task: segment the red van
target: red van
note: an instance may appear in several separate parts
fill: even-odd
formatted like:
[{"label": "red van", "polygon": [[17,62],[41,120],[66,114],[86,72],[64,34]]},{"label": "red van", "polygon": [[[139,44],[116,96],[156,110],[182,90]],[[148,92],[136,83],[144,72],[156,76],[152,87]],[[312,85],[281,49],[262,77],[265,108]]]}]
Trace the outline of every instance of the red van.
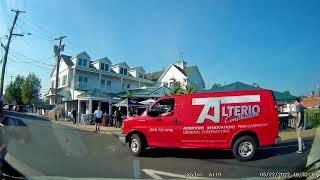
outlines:
[{"label": "red van", "polygon": [[247,91],[239,91],[219,92],[199,93],[180,95],[168,96],[160,98],[152,105],[141,116],[131,118],[124,120],[123,132],[125,139],[132,154],[138,156],[142,155],[147,147],[183,148],[202,149],[232,149],[234,157],[241,161],[250,160],[256,153],[258,147],[274,145],[279,140],[278,131],[278,109],[272,91],[268,90],[249,90]]}]

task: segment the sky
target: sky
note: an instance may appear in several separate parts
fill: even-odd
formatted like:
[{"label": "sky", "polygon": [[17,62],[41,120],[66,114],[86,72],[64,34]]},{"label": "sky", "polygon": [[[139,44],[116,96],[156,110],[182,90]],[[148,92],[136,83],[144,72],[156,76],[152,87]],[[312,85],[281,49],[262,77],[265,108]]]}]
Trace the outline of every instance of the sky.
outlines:
[{"label": "sky", "polygon": [[[42,93],[46,93],[50,85],[50,74],[54,61],[52,46],[59,43],[51,39],[60,35],[66,35],[64,54],[73,56],[83,51],[87,52],[93,60],[103,57],[107,57],[114,63],[125,61],[130,67],[141,66],[148,72],[161,70],[179,59],[179,52],[183,52],[183,58],[189,65],[197,65],[208,87],[215,83],[226,84],[239,81],[250,84],[257,82],[261,87],[281,91],[289,90],[294,95],[302,95],[309,94],[311,90],[315,90],[320,82],[320,44],[320,13],[319,9],[320,1],[314,0],[233,0],[134,0],[56,0],[52,1],[34,0],[0,0],[0,38],[7,33],[13,19],[13,13],[9,10],[18,8],[27,12],[19,16],[15,33],[32,33],[23,37],[15,37],[11,45],[12,55],[10,53],[6,75],[6,83],[10,82],[10,76],[23,75],[33,72],[40,76],[42,80]],[[23,63],[18,61],[29,61],[31,60],[16,53],[19,53],[44,63]],[[1,38],[2,42],[6,42],[6,38]]]}]

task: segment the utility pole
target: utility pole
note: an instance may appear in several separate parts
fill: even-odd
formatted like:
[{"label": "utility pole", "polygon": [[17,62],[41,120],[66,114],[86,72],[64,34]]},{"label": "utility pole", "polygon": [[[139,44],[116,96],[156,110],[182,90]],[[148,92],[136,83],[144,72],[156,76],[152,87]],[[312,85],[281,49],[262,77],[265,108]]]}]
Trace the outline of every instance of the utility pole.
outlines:
[{"label": "utility pole", "polygon": [[15,16],[13,22],[13,23],[10,30],[7,43],[5,47],[4,48],[5,51],[3,59],[1,72],[0,85],[0,116],[3,117],[3,103],[4,99],[3,94],[4,84],[4,80],[6,65],[8,56],[9,48],[11,41],[12,36],[23,36],[23,34],[14,34],[13,32],[15,25],[17,21],[17,19],[20,13],[25,13],[24,11],[16,10],[10,10],[14,12],[15,12]]},{"label": "utility pole", "polygon": [[[59,73],[60,59],[60,55],[61,53],[64,49],[64,45],[62,45],[62,40],[66,37],[68,36],[58,36],[60,37],[53,39],[55,40],[59,40],[59,46],[55,45],[54,48],[54,52],[57,57],[56,70],[56,74],[55,91],[55,105],[59,104],[58,103],[58,83]],[[55,110],[55,120],[57,120],[57,114]]]}]

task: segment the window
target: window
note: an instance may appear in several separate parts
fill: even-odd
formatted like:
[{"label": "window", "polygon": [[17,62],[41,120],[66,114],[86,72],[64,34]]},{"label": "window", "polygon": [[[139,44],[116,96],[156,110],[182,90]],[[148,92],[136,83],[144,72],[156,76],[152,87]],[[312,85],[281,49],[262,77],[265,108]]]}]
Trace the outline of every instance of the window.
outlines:
[{"label": "window", "polygon": [[143,78],[143,74],[141,73],[139,73],[138,77],[141,78]]},{"label": "window", "polygon": [[124,72],[124,68],[120,68],[120,74],[123,74]]},{"label": "window", "polygon": [[109,65],[107,64],[105,64],[105,68],[104,69],[105,71],[109,71]]},{"label": "window", "polygon": [[105,85],[106,81],[105,80],[101,80],[101,88],[105,88]]},{"label": "window", "polygon": [[127,89],[130,89],[130,84],[127,84]]},{"label": "window", "polygon": [[105,70],[105,68],[104,63],[101,63],[100,66],[100,70]]},{"label": "window", "polygon": [[82,89],[86,89],[87,87],[88,78],[83,76],[79,76],[79,88]]},{"label": "window", "polygon": [[62,84],[63,86],[66,85],[67,79],[67,75],[64,75],[62,80]]},{"label": "window", "polygon": [[82,64],[82,59],[80,57],[78,60],[78,65],[81,66]]},{"label": "window", "polygon": [[150,110],[150,111],[154,111],[155,114],[153,115],[157,116],[165,114],[168,115],[173,113],[175,104],[175,99],[171,98],[169,99],[163,99],[159,101],[153,106],[152,107]]},{"label": "window", "polygon": [[83,64],[81,65],[86,66],[87,62],[87,60],[85,59],[81,60],[83,61]]},{"label": "window", "polygon": [[124,73],[122,74],[127,75],[127,69],[125,67],[123,71]]},{"label": "window", "polygon": [[111,81],[109,80],[107,80],[107,86],[111,86]]}]

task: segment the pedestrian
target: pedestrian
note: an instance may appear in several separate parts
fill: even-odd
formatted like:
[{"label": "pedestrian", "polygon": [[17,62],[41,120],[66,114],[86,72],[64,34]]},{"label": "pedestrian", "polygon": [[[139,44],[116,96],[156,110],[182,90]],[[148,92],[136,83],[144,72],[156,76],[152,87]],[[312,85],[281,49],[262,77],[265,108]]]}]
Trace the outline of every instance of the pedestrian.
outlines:
[{"label": "pedestrian", "polygon": [[293,113],[293,117],[295,118],[296,130],[298,142],[298,150],[296,152],[300,154],[305,147],[302,137],[304,128],[305,128],[304,115],[304,107],[301,103],[301,99],[299,98],[298,97],[295,101],[295,113]]},{"label": "pedestrian", "polygon": [[73,120],[73,124],[76,124],[77,120],[76,122],[77,113],[75,109],[72,110]]},{"label": "pedestrian", "polygon": [[100,126],[102,122],[102,116],[103,114],[101,110],[100,111],[100,107],[98,107],[96,111],[95,109],[94,115],[95,119],[96,131],[100,131]]},{"label": "pedestrian", "polygon": [[118,128],[119,127],[120,129],[121,125],[121,117],[122,119],[121,107],[119,107],[118,110],[116,110],[115,114],[116,112],[116,128]]}]

